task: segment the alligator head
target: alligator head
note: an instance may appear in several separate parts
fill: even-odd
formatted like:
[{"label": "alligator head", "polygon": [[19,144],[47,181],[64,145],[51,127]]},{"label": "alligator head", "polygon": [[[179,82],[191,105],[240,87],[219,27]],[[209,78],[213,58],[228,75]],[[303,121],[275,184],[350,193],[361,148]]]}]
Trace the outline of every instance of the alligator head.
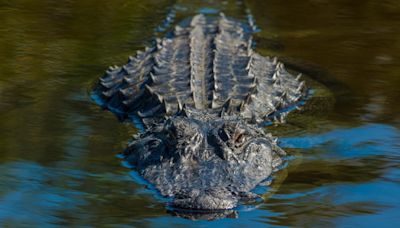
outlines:
[{"label": "alligator head", "polygon": [[255,200],[259,197],[250,191],[266,180],[282,163],[282,157],[285,153],[277,146],[274,138],[270,135],[264,133],[262,129],[253,126],[237,118],[221,117],[215,118],[208,115],[177,115],[169,118],[161,124],[157,124],[141,135],[131,143],[125,153],[126,159],[141,175],[158,189],[162,195],[173,198],[172,207],[178,209],[201,210],[221,210],[235,208],[239,201]]}]

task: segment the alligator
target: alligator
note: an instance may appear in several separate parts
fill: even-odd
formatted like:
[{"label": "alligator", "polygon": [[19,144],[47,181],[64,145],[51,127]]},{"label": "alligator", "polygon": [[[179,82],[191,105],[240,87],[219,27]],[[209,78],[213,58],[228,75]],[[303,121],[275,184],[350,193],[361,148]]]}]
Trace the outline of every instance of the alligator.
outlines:
[{"label": "alligator", "polygon": [[221,211],[236,208],[240,203],[256,201],[260,196],[253,192],[257,186],[268,185],[272,175],[285,164],[286,152],[278,146],[277,139],[265,131],[264,126],[269,123],[284,122],[288,113],[304,104],[308,94],[304,81],[291,73],[276,58],[264,57],[254,51],[253,33],[256,29],[252,20],[242,21],[227,17],[222,13],[217,16],[199,14],[183,20],[162,38],[155,39],[154,44],[139,52],[121,67],[113,66],[100,78],[93,91],[93,99],[105,109],[110,110],[122,120],[131,120],[141,131],[134,138],[123,153],[124,158],[138,174],[150,183],[163,196],[171,200],[169,207],[179,210],[202,211]]}]

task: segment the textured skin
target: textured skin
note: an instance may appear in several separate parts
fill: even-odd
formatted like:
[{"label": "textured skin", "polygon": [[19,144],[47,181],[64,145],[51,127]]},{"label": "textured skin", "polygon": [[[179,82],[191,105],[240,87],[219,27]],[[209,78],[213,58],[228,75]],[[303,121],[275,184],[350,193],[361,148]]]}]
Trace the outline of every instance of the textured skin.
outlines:
[{"label": "textured skin", "polygon": [[130,144],[125,153],[129,161],[140,173],[146,179],[157,187],[162,195],[174,198],[173,206],[179,208],[202,209],[213,210],[234,208],[240,199],[251,199],[255,197],[250,191],[269,176],[282,164],[283,151],[278,148],[275,141],[270,135],[266,135],[262,130],[247,124],[239,119],[222,118],[210,119],[201,118],[204,113],[192,113],[186,116],[176,116],[167,120],[164,125],[156,125],[145,133],[137,140]]},{"label": "textured skin", "polygon": [[250,191],[263,182],[283,163],[284,151],[278,147],[274,138],[263,131],[259,124],[274,121],[284,121],[288,112],[295,108],[304,100],[306,90],[303,82],[286,71],[283,65],[275,59],[261,56],[253,51],[252,35],[253,29],[252,23],[243,23],[224,17],[206,17],[202,15],[197,15],[180,23],[172,32],[162,39],[158,39],[155,45],[131,58],[127,64],[121,67],[111,67],[101,79],[93,94],[97,102],[123,119],[128,118],[138,121],[144,126],[144,132],[136,137],[125,152],[125,157],[137,172],[157,188],[163,196],[172,197],[172,207],[194,210],[212,210],[231,209],[237,206],[239,201],[252,201],[258,197]]}]

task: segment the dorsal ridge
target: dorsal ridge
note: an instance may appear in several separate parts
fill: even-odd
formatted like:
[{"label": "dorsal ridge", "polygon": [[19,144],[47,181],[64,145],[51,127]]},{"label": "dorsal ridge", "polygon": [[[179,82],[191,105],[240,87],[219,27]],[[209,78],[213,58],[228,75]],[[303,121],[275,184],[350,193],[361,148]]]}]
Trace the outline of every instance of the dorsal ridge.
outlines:
[{"label": "dorsal ridge", "polygon": [[213,51],[213,44],[214,36],[212,32],[208,31],[210,29],[206,23],[206,19],[204,15],[201,14],[194,17],[191,22],[192,29],[189,36],[190,44],[190,64],[191,70],[190,87],[193,95],[194,107],[197,109],[206,109],[213,105],[209,102],[209,98],[211,95],[210,84],[213,81],[212,76],[213,75],[212,64],[214,56]]}]

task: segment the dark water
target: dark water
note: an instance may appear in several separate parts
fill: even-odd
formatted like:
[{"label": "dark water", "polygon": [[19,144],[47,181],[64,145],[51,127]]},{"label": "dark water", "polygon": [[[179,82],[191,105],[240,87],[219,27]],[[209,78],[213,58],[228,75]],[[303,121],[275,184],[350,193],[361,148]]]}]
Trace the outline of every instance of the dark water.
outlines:
[{"label": "dark water", "polygon": [[123,150],[134,128],[129,124],[120,124],[112,114],[100,110],[89,98],[88,91],[93,82],[102,74],[108,65],[124,63],[129,55],[142,48],[153,36],[155,27],[161,24],[169,8],[175,5],[180,11],[181,17],[196,10],[211,12],[221,9],[231,16],[243,17],[243,6],[238,7],[235,1],[194,1],[62,0],[58,1],[42,0],[0,0],[0,226],[12,227],[53,226],[155,226],[187,225],[206,226],[211,225],[241,227],[259,225],[282,226],[325,226],[400,227],[400,90],[400,4],[398,0],[309,0],[305,1],[253,0],[246,1],[262,31],[256,35],[259,53],[278,56],[293,68],[304,71],[330,89],[320,93],[321,98],[311,109],[289,119],[287,125],[266,129],[281,137],[281,144],[292,156],[289,167],[278,174],[263,204],[256,207],[240,207],[237,219],[228,218],[214,221],[193,221],[169,215],[163,202],[144,186],[134,182],[116,155]]}]

